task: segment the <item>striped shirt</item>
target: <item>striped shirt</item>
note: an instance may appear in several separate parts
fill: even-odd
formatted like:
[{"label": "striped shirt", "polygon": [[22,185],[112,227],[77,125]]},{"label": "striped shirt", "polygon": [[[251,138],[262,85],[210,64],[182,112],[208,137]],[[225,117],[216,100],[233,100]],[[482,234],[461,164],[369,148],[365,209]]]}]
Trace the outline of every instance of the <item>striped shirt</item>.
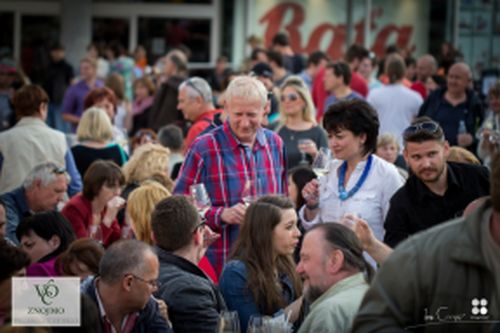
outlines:
[{"label": "striped shirt", "polygon": [[280,194],[287,194],[286,158],[285,148],[281,139],[276,133],[262,128],[257,131],[255,144],[251,147],[240,142],[230,128],[229,123],[225,122],[223,126],[219,127],[195,140],[192,145],[181,168],[175,188],[173,193],[189,195],[189,189],[192,184],[203,183],[211,199],[212,207],[206,212],[207,223],[214,231],[222,235],[208,250],[207,255],[219,276],[225,263],[231,246],[238,236],[239,226],[224,223],[220,217],[223,209],[242,202],[242,195],[246,182],[251,181],[251,195]]}]

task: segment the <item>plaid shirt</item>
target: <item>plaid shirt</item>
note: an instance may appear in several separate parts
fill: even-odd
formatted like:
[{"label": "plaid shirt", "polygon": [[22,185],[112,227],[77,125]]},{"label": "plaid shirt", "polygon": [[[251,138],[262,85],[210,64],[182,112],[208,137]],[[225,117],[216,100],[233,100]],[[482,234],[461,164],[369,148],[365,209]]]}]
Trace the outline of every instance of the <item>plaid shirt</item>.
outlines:
[{"label": "plaid shirt", "polygon": [[227,121],[223,125],[196,139],[193,143],[180,170],[174,193],[189,195],[190,184],[204,183],[213,205],[206,213],[207,223],[214,231],[220,233],[221,237],[207,250],[207,255],[219,276],[225,263],[231,246],[238,236],[239,226],[224,223],[220,217],[224,207],[230,207],[242,201],[242,193],[247,181],[251,181],[251,192],[256,195],[275,194],[287,194],[286,156],[284,144],[277,134],[266,129],[258,129],[255,143],[252,148],[239,142],[231,130]]}]

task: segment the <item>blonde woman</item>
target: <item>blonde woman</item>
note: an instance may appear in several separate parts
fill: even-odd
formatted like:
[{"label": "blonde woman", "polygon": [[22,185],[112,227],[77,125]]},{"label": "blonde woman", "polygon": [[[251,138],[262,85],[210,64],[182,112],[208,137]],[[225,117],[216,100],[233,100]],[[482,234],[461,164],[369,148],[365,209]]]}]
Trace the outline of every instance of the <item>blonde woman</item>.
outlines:
[{"label": "blonde woman", "polygon": [[326,132],[316,124],[315,117],[315,110],[310,93],[306,85],[300,77],[296,76],[290,76],[283,84],[280,89],[280,115],[282,125],[278,131],[286,146],[288,167],[292,168],[300,164],[308,165],[317,154],[319,147],[328,147]]},{"label": "blonde woman", "polygon": [[126,200],[130,193],[146,180],[153,180],[160,181],[163,186],[172,191],[173,184],[168,176],[169,174],[168,165],[170,153],[168,149],[158,144],[147,143],[137,148],[129,161],[123,166],[123,170],[126,181],[126,186],[122,195]]},{"label": "blonde woman", "polygon": [[110,160],[121,166],[126,162],[128,158],[121,146],[116,143],[112,142],[113,138],[113,127],[109,117],[103,109],[95,107],[91,107],[84,112],[77,128],[77,138],[79,143],[71,149],[72,151],[78,171],[83,176],[90,165],[97,160]]},{"label": "blonde woman", "polygon": [[169,197],[171,194],[166,188],[156,181],[147,181],[131,192],[128,199],[126,211],[127,215],[127,220],[135,236],[135,238],[148,244],[153,245],[153,240],[151,237],[151,214],[153,211],[156,204],[163,199]]}]

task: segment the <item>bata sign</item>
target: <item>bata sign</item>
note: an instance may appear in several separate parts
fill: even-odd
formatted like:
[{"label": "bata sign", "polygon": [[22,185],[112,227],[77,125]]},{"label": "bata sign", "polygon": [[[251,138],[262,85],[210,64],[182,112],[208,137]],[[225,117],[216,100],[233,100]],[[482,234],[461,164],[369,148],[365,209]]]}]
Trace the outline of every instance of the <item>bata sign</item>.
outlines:
[{"label": "bata sign", "polygon": [[[293,49],[300,53],[310,53],[319,49],[324,50],[334,59],[340,58],[345,50],[346,30],[346,22],[345,0],[325,1],[316,0],[288,2],[274,2],[257,0],[255,9],[258,23],[253,33],[263,37],[266,46],[270,45],[273,36],[280,31],[288,31]],[[428,1],[388,0],[372,1],[370,36],[370,48],[378,55],[382,55],[387,45],[396,44],[402,48],[414,49],[416,54],[422,54],[427,50],[428,16]],[[354,24],[353,39],[355,43],[364,44],[364,1],[353,1],[353,20]]]}]

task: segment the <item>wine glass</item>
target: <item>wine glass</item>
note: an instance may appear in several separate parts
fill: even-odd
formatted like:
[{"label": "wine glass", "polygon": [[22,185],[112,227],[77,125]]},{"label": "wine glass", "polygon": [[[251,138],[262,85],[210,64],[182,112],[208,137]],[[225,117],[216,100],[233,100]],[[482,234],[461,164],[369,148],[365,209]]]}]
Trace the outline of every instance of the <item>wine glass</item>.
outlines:
[{"label": "wine glass", "polygon": [[240,333],[240,323],[238,313],[235,311],[222,311],[220,314],[216,332],[219,333]]},{"label": "wine glass", "polygon": [[266,318],[260,315],[251,315],[249,320],[247,329],[247,333],[267,333],[268,331],[267,327]]},{"label": "wine glass", "polygon": [[93,239],[102,245],[103,243],[103,237],[102,230],[100,224],[97,224],[91,223],[88,229],[89,238]]},{"label": "wine glass", "polygon": [[318,178],[327,175],[329,171],[329,167],[332,157],[331,152],[328,148],[322,147],[319,150],[317,155],[312,164],[312,168],[318,177]]},{"label": "wine glass", "polygon": [[211,206],[211,201],[207,191],[204,184],[202,183],[197,183],[199,184],[194,184],[190,186],[190,191],[194,206],[196,207],[200,216],[204,217],[206,212]]},{"label": "wine glass", "polygon": [[248,206],[257,200],[257,196],[252,194],[252,183],[250,180],[246,180],[244,186],[243,190],[241,194],[242,200],[246,206]]},{"label": "wine glass", "polygon": [[309,162],[306,157],[306,153],[305,148],[310,145],[314,144],[314,142],[310,139],[300,139],[299,138],[297,147],[301,154],[301,159],[299,163],[299,165],[309,165]]}]

